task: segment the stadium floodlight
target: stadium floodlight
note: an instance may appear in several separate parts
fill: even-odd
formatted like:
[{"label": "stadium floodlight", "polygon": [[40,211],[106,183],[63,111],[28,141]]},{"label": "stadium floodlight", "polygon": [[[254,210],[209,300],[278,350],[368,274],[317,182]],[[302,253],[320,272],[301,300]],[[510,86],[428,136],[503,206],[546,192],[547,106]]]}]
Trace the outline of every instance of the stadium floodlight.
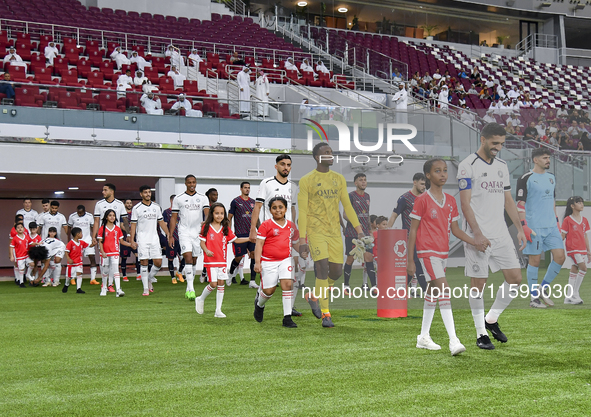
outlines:
[{"label": "stadium floodlight", "polygon": [[296,4],[300,7],[304,7],[307,6],[308,3],[305,1],[300,1]]},{"label": "stadium floodlight", "polygon": [[346,13],[348,12],[348,8],[344,7],[341,7],[337,9],[338,11],[338,12],[342,13]]},{"label": "stadium floodlight", "polygon": [[0,180],[4,180],[7,178],[4,176],[0,176]]}]

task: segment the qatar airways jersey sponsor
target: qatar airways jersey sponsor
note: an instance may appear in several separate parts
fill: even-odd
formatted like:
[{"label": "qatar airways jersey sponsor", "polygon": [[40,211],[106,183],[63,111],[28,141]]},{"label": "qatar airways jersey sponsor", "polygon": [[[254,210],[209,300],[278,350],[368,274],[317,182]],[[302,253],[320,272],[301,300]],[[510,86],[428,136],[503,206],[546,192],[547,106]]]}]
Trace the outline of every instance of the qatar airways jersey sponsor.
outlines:
[{"label": "qatar airways jersey sponsor", "polygon": [[[506,162],[498,158],[494,158],[489,164],[476,154],[471,154],[459,164],[457,177],[460,191],[465,190],[471,190],[471,199],[470,204],[478,224],[485,237],[489,238],[498,238],[506,235],[507,231],[504,214],[505,208],[505,192],[511,190],[510,181],[510,176]],[[464,217],[464,229],[471,235],[472,231]]]}]

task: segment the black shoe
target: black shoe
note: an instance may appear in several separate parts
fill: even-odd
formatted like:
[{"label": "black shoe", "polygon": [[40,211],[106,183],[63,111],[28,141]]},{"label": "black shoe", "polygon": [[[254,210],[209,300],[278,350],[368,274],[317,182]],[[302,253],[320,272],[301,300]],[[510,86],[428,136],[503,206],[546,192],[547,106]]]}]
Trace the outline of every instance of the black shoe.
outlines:
[{"label": "black shoe", "polygon": [[238,282],[236,280],[234,276],[232,279],[232,283],[235,284]]},{"label": "black shoe", "polygon": [[332,328],[334,327],[334,323],[332,322],[331,315],[329,314],[323,314],[322,317],[322,327]]},{"label": "black shoe", "polygon": [[26,285],[23,283],[25,282],[21,283],[20,283],[19,287],[22,288],[26,288]]},{"label": "black shoe", "polygon": [[37,283],[30,282],[29,285],[31,287],[37,287],[41,284]]},{"label": "black shoe", "polygon": [[264,309],[264,307],[259,307],[258,304],[258,299],[259,295],[257,292],[257,296],[255,298],[254,313],[254,317],[256,321],[260,323],[261,322],[263,321]]},{"label": "black shoe", "polygon": [[250,281],[245,279],[243,280],[241,280],[240,285],[249,285],[249,283]]},{"label": "black shoe", "polygon": [[292,328],[296,328],[298,327],[296,323],[294,321],[293,323],[292,316],[290,315],[286,315],[283,319],[283,327]]},{"label": "black shoe", "polygon": [[488,331],[490,331],[494,338],[499,341],[503,343],[506,343],[508,339],[507,338],[505,334],[501,331],[497,321],[496,323],[490,324],[485,321],[485,326]]},{"label": "black shoe", "polygon": [[314,299],[309,295],[311,294],[306,294],[305,297],[309,304],[313,313],[316,318],[321,319],[322,317],[322,313],[320,308],[318,299]]},{"label": "black shoe", "polygon": [[69,286],[64,285],[64,287],[62,289],[62,293],[67,293],[68,291]]},{"label": "black shoe", "polygon": [[85,294],[85,290],[84,292],[81,288],[78,288],[76,292],[76,293],[81,294]]},{"label": "black shoe", "polygon": [[482,335],[477,339],[476,344],[478,348],[482,349],[491,350],[495,349],[495,347],[490,340],[491,339],[487,336],[489,335]]},{"label": "black shoe", "polygon": [[19,286],[20,285],[18,280],[15,278],[14,281],[17,286]]},{"label": "black shoe", "polygon": [[292,309],[291,316],[301,317],[302,315],[302,313],[293,308]]}]

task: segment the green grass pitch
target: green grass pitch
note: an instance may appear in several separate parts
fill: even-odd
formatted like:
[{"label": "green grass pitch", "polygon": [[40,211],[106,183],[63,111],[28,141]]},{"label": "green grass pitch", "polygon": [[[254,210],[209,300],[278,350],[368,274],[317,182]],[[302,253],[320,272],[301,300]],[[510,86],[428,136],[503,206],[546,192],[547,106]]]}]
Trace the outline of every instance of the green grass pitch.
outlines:
[{"label": "green grass pitch", "polygon": [[[549,415],[582,416],[591,414],[591,329],[590,322],[591,286],[584,282],[582,294],[586,306],[565,306],[557,298],[555,307],[544,310],[528,309],[528,301],[519,297],[501,317],[499,324],[510,340],[505,345],[497,342],[495,351],[481,351],[475,345],[475,331],[467,301],[452,299],[457,334],[468,350],[456,358],[449,355],[447,334],[437,311],[430,334],[443,350],[435,352],[414,348],[422,317],[422,301],[410,299],[408,319],[377,319],[374,300],[339,300],[333,304],[334,329],[323,329],[302,299],[297,303],[304,316],[295,319],[298,329],[283,329],[280,291],[268,302],[263,323],[257,323],[252,317],[254,290],[236,284],[226,289],[224,304],[225,319],[214,319],[215,293],[206,300],[204,316],[196,314],[193,303],[184,299],[184,284],[172,285],[168,277],[160,276],[153,295],[142,298],[141,282],[122,283],[126,297],[99,297],[99,288],[84,282],[85,295],[61,292],[61,288],[19,288],[11,282],[0,282],[0,416],[397,416],[477,416]],[[447,268],[451,285],[464,285],[463,269]],[[351,284],[361,286],[361,271],[355,270]],[[568,276],[565,269],[554,282],[565,285]],[[497,285],[502,281],[497,273],[488,281]],[[490,291],[485,298],[487,311],[491,304]],[[313,285],[313,277],[309,272],[306,284]],[[199,295],[204,284],[195,285]]]}]

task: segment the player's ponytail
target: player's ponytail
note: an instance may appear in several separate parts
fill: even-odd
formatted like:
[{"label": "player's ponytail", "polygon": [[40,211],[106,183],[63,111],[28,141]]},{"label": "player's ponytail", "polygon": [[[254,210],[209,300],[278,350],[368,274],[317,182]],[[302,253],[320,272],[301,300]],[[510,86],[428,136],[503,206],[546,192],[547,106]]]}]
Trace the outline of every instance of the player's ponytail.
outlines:
[{"label": "player's ponytail", "polygon": [[566,204],[566,208],[563,219],[565,219],[569,216],[573,214],[574,211],[572,206],[577,203],[580,203],[584,202],[583,198],[579,196],[572,196],[567,200]]}]

